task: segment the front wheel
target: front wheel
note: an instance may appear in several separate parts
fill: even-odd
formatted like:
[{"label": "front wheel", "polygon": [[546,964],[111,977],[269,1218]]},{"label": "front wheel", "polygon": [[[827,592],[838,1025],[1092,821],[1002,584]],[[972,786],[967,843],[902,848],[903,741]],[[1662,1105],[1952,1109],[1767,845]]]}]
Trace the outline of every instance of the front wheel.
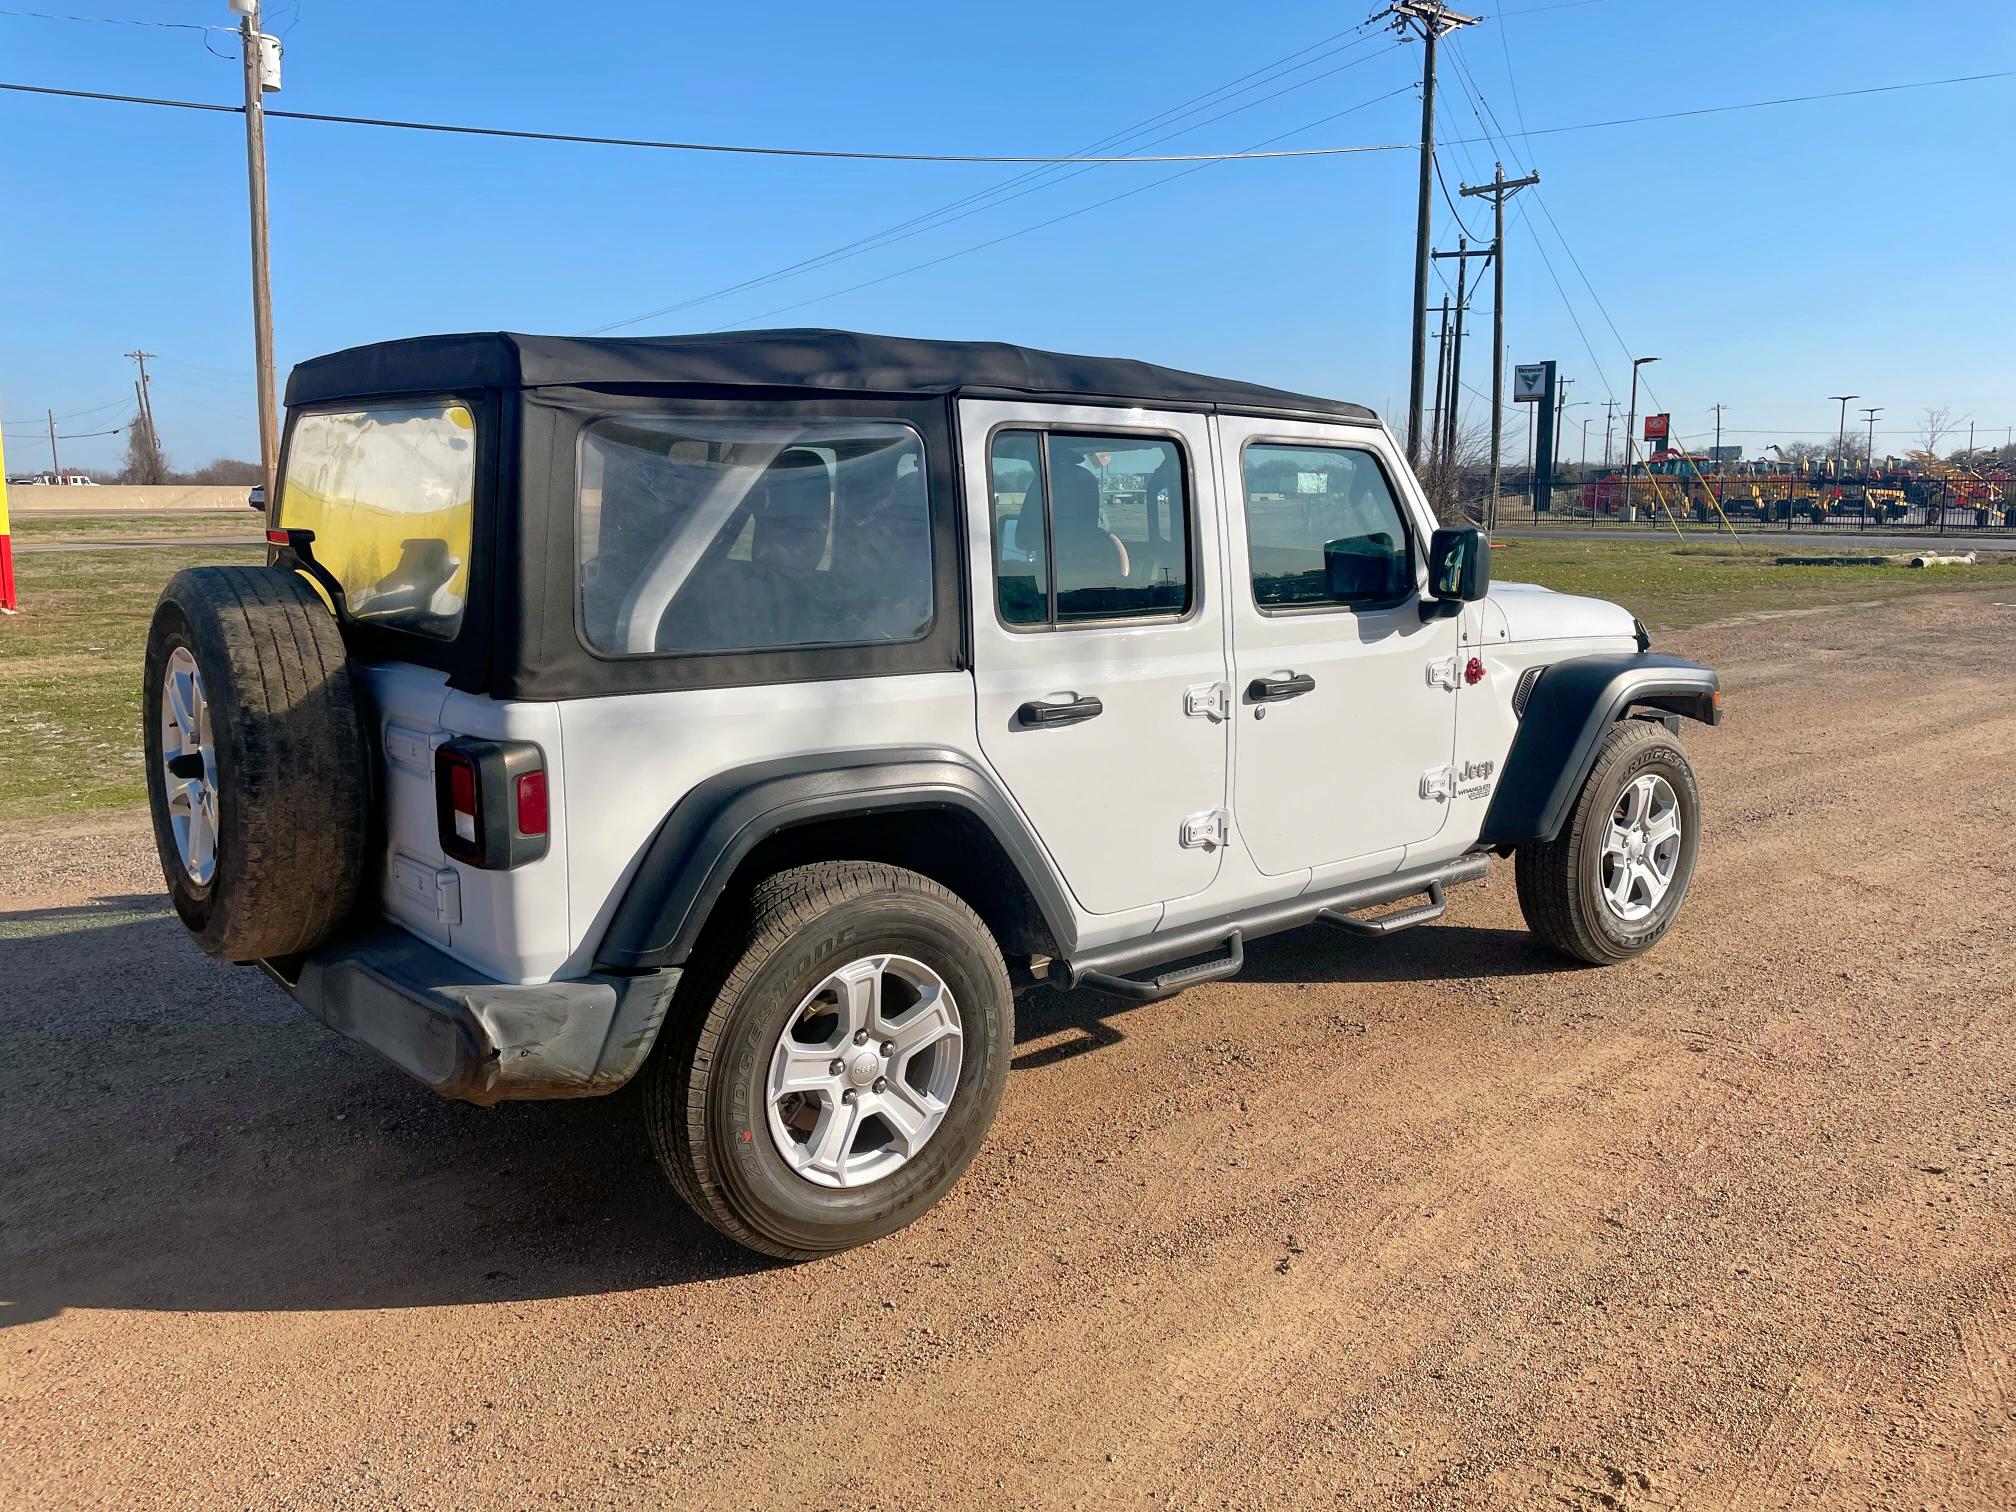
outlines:
[{"label": "front wheel", "polygon": [[1515,874],[1522,913],[1534,935],[1566,955],[1596,965],[1613,965],[1649,951],[1668,931],[1688,891],[1700,839],[1698,787],[1683,748],[1662,725],[1642,720],[1624,720],[1607,732],[1563,833],[1553,841],[1522,845],[1516,855]]},{"label": "front wheel", "polygon": [[983,922],[954,894],[919,874],[875,862],[830,862],[786,870],[758,884],[732,930],[712,942],[688,979],[696,994],[689,1017],[668,1035],[646,1074],[646,1126],[661,1165],[690,1207],[724,1234],[749,1248],[785,1259],[807,1259],[874,1240],[910,1223],[937,1201],[962,1175],[990,1125],[1005,1083],[1013,1036],[1012,997],[1000,951]]}]

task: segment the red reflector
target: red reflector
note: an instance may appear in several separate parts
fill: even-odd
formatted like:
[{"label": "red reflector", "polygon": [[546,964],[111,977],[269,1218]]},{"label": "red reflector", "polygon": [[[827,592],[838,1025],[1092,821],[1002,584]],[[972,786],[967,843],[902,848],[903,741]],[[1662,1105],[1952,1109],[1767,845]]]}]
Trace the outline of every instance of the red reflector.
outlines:
[{"label": "red reflector", "polygon": [[546,774],[540,771],[519,775],[516,785],[517,828],[520,835],[537,836],[546,834],[548,827],[548,792]]},{"label": "red reflector", "polygon": [[290,544],[288,532],[284,529],[270,529],[265,532],[266,541],[270,544],[282,546],[286,546]]}]

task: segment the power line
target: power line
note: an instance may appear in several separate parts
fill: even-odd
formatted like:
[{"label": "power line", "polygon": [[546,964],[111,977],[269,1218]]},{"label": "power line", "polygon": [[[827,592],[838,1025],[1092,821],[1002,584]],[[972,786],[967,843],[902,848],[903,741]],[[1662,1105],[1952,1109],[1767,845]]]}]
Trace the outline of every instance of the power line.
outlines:
[{"label": "power line", "polygon": [[[1212,161],[1200,162],[1169,175],[1053,217],[919,263],[877,277],[739,320],[717,329],[730,329],[845,295],[948,262],[1049,227],[1142,193],[1168,184],[1212,166]],[[1411,83],[1267,139],[1261,145],[1296,135],[1410,91],[1415,87]]]},{"label": "power line", "polygon": [[1524,136],[1552,135],[1805,103],[2003,79],[2016,77],[2016,69],[2011,69],[1944,78],[1813,93],[1646,115],[1537,128],[1520,133]]},{"label": "power line", "polygon": [[[1239,159],[1269,159],[1337,156],[1412,149],[1412,144],[1382,144],[1223,153],[1059,157],[1027,154],[961,154],[885,152],[693,142],[550,132],[270,109],[263,112],[268,118],[468,136],[702,153],[859,161],[969,164],[1198,163]],[[0,90],[22,93],[241,115],[245,107],[7,82],[0,82]]]},{"label": "power line", "polygon": [[[593,328],[585,334],[597,335],[663,317],[737,293],[762,287],[813,269],[826,266],[945,227],[1036,192],[1063,184],[1102,165],[1099,160],[1079,156],[1065,162],[1084,164],[1071,173],[1055,173],[1060,164],[1028,170],[1009,179],[840,246],[756,276],[640,314]],[[1144,145],[1152,146],[1233,116],[1385,55],[1378,52],[1316,75],[1160,137]],[[1091,152],[1110,143],[1127,140],[1189,112],[1179,105],[1092,144],[1081,152]],[[1218,94],[1217,104],[1246,90],[1233,88],[1255,74],[1265,73],[1298,55],[1292,54],[1183,104],[1188,105]],[[1369,37],[1291,67],[1262,82],[1271,83],[1312,64],[1362,45]]]},{"label": "power line", "polygon": [[[1012,154],[950,154],[881,152],[689,142],[512,129],[268,109],[269,118],[469,136],[703,153],[860,161],[974,164],[1200,163],[1246,159],[1314,158],[1418,150],[1417,143],[1359,144],[1273,151],[1092,157]],[[1645,115],[1533,128],[1521,136],[1554,135],[1838,99],[2015,78],[2016,68],[1943,78],[1821,92]],[[0,81],[0,91],[240,115],[244,107]],[[1490,137],[1445,140],[1443,145],[1490,141]]]},{"label": "power line", "polygon": [[230,31],[234,29],[228,26],[91,16],[10,9],[0,9],[0,17],[44,20],[199,32]]}]

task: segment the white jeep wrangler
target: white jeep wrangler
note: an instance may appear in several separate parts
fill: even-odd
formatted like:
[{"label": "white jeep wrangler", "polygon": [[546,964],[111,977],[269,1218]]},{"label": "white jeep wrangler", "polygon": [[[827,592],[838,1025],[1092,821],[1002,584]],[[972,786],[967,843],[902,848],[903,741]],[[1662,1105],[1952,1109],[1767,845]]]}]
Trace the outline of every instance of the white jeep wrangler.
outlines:
[{"label": "white jeep wrangler", "polygon": [[164,590],[146,650],[146,768],[161,859],[177,912],[209,952],[263,967],[311,1013],[443,1094],[471,1101],[606,1094],[641,1074],[649,1136],[674,1185],[704,1218],[752,1249],[803,1258],[872,1240],[916,1219],[961,1176],[994,1115],[1012,1053],[1014,992],[1043,983],[1147,1000],[1238,972],[1248,939],[1319,922],[1373,937],[1440,916],[1444,890],[1514,853],[1520,902],[1536,935],[1583,962],[1615,963],[1652,947],[1680,909],[1699,845],[1698,798],[1675,716],[1719,720],[1717,676],[1648,650],[1644,630],[1616,606],[1508,584],[1489,592],[1487,538],[1437,524],[1386,429],[1365,408],[1141,364],[988,345],[786,330],[690,338],[599,340],[480,334],[379,343],[308,362],[294,372],[268,567],[186,570]]}]

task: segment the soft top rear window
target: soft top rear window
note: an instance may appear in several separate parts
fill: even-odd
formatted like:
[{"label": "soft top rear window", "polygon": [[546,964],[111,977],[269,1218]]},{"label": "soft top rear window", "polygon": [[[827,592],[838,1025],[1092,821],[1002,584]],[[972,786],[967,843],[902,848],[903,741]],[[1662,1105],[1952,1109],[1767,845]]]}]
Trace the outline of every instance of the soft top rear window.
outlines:
[{"label": "soft top rear window", "polygon": [[600,419],[583,429],[579,455],[578,550],[581,623],[590,646],[608,655],[728,652],[917,641],[929,633],[934,617],[931,527],[922,438],[906,423],[851,419],[762,421],[641,415]]},{"label": "soft top rear window", "polygon": [[278,519],[283,528],[313,530],[315,558],[340,581],[353,619],[444,640],[456,637],[467,601],[476,459],[474,418],[468,406],[451,400],[297,414],[288,440]]}]

